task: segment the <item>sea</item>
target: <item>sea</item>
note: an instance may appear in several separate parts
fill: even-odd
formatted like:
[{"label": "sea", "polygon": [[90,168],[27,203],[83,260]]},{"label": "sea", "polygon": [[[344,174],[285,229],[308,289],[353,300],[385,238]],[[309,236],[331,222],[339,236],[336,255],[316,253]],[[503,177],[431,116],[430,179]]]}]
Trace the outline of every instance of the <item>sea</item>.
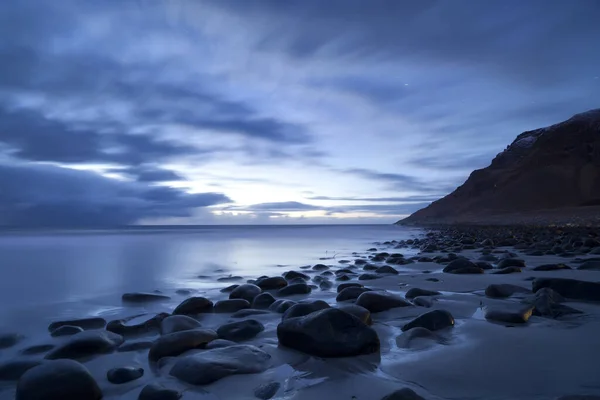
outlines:
[{"label": "sea", "polygon": [[[217,281],[221,277],[236,275],[249,279],[264,275],[280,275],[286,271],[315,263],[334,264],[353,259],[353,252],[364,254],[366,250],[386,241],[407,239],[420,236],[423,232],[419,229],[388,225],[296,225],[290,226],[268,225],[262,226],[235,226],[137,227],[97,230],[48,230],[28,231],[10,230],[0,231],[0,332],[18,331],[23,333],[45,331],[48,323],[53,321],[90,316],[102,316],[110,319],[125,314],[120,295],[127,292],[159,292],[173,297],[173,307],[184,298],[175,294],[178,289],[189,289],[193,295],[209,295],[218,289],[231,284]],[[152,312],[151,307],[134,311]]]}]

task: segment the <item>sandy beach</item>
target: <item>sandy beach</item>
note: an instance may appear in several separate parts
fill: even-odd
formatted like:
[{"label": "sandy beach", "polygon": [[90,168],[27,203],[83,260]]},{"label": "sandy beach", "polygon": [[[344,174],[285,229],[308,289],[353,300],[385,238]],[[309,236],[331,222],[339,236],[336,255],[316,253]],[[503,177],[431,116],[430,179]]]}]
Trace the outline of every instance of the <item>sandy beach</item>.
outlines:
[{"label": "sandy beach", "polygon": [[[415,235],[414,239],[382,243],[314,265],[281,269],[283,277],[257,281],[258,276],[220,276],[213,289],[163,290],[159,293],[133,294],[123,297],[127,318],[120,322],[104,321],[80,328],[62,328],[64,336],[51,337],[35,343],[16,332],[3,332],[0,357],[1,399],[26,399],[48,390],[61,390],[75,382],[44,378],[44,367],[68,358],[81,363],[93,379],[86,383],[80,379],[84,398],[124,399],[346,399],[350,400],[391,399],[551,399],[579,395],[600,396],[600,381],[595,367],[600,352],[600,303],[584,298],[573,299],[541,287],[540,278],[565,278],[589,282],[600,282],[600,270],[580,269],[583,259],[592,259],[594,250],[577,243],[560,255],[532,249],[560,239],[551,235],[525,246],[522,236],[513,246],[494,245],[481,230],[467,232],[433,232]],[[475,269],[450,272],[452,264],[489,259]],[[106,372],[121,367],[133,367],[115,374],[129,382],[111,384]],[[360,285],[370,291],[344,291],[346,300],[337,292],[340,284]],[[314,305],[290,308],[295,315],[283,311],[293,303],[269,305],[274,299]],[[353,314],[332,312],[329,308],[343,308],[356,303]],[[223,292],[224,286],[247,285],[233,292]],[[556,234],[566,240],[583,233]],[[412,330],[404,327],[423,314],[431,316],[414,321]],[[540,268],[536,267],[563,264],[571,267]],[[180,335],[165,346],[165,337]],[[65,325],[75,326],[87,324],[73,321]],[[519,267],[498,268],[513,263]],[[558,292],[568,290],[554,285]],[[261,301],[254,301],[260,291]],[[232,297],[238,300],[222,302]]]}]

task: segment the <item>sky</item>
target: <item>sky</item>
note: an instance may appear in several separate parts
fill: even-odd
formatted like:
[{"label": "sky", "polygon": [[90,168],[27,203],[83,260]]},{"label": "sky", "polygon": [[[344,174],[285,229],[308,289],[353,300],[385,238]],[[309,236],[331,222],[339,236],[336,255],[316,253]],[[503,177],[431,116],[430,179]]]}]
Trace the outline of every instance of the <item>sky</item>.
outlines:
[{"label": "sky", "polygon": [[577,113],[600,107],[600,2],[596,0],[418,0],[172,0],[0,1],[0,225],[31,226],[91,226],[141,224],[211,224],[392,223],[457,188],[474,169],[483,168],[521,132],[560,122]]}]

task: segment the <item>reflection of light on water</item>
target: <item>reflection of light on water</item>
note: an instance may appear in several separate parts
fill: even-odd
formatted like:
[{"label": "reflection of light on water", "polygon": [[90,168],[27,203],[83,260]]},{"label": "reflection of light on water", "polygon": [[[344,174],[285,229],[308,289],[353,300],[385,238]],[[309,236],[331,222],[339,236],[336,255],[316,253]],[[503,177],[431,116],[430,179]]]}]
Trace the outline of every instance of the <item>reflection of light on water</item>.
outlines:
[{"label": "reflection of light on water", "polygon": [[478,307],[472,316],[473,319],[484,320],[485,320],[485,313],[482,307],[479,308]]}]

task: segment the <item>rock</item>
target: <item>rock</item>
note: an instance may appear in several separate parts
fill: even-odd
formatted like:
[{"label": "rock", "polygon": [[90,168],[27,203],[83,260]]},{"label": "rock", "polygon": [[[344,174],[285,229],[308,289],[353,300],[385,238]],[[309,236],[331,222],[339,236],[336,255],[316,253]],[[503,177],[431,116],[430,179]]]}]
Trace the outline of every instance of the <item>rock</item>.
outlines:
[{"label": "rock", "polygon": [[51,332],[50,336],[55,337],[66,336],[70,336],[84,331],[81,327],[68,325],[64,325]]},{"label": "rock", "polygon": [[583,312],[562,304],[560,304],[566,300],[561,295],[549,288],[542,288],[535,293],[532,297],[523,301],[524,302],[530,304],[534,307],[533,315],[552,318],[558,318],[569,315],[576,314],[580,314]]},{"label": "rock", "polygon": [[432,298],[428,296],[420,296],[413,299],[412,298],[412,303],[417,306],[428,308],[430,308],[433,304]]},{"label": "rock", "polygon": [[259,399],[264,400],[268,400],[275,396],[275,395],[282,385],[278,382],[270,382],[258,386],[254,391],[254,396]]},{"label": "rock", "polygon": [[288,309],[297,303],[293,301],[280,299],[273,303],[269,308],[269,310],[278,313],[283,313]]},{"label": "rock", "polygon": [[504,298],[509,297],[517,293],[531,293],[531,291],[527,289],[520,286],[509,284],[491,284],[486,288],[485,292],[486,296],[493,298]]},{"label": "rock", "polygon": [[44,344],[40,345],[36,345],[28,347],[20,351],[21,356],[22,355],[33,355],[47,352],[55,348],[55,345],[51,344]]},{"label": "rock", "polygon": [[275,277],[270,277],[262,279],[257,280],[256,285],[263,290],[274,290],[282,288],[288,285],[288,283],[285,278],[277,276]]},{"label": "rock", "polygon": [[444,342],[439,335],[423,327],[414,327],[414,328],[407,330],[401,335],[396,338],[396,343],[399,348],[410,348],[413,340],[418,339],[428,339],[433,340],[437,342]]},{"label": "rock", "polygon": [[493,269],[493,267],[490,263],[483,261],[476,261],[474,264],[478,267],[484,270],[488,270]]},{"label": "rock", "polygon": [[340,275],[336,277],[336,281],[348,281],[352,279],[347,275],[343,274],[345,275]]},{"label": "rock", "polygon": [[356,317],[344,311],[334,308],[328,308],[302,317],[286,319],[277,326],[277,336],[281,345],[312,355],[320,357],[347,357],[373,353],[379,351],[380,343],[376,332]]},{"label": "rock", "polygon": [[349,274],[351,274],[352,275],[356,273],[351,269],[349,268],[342,268],[344,269],[340,269],[335,272],[336,275]]},{"label": "rock", "polygon": [[479,259],[480,261],[489,262],[497,262],[499,258],[491,254],[485,254],[487,255],[482,255]]},{"label": "rock", "polygon": [[355,304],[365,308],[372,313],[375,313],[389,310],[393,308],[404,307],[412,307],[412,304],[400,297],[386,292],[374,291],[369,291],[360,295],[357,299]]},{"label": "rock", "polygon": [[392,274],[397,275],[400,273],[396,269],[390,266],[386,265],[385,265],[381,267],[380,267],[375,270],[376,273],[385,274]]},{"label": "rock", "polygon": [[493,271],[492,274],[503,274],[518,273],[522,272],[520,267],[511,266],[509,267],[508,267]]},{"label": "rock", "polygon": [[192,290],[188,289],[177,289],[175,293],[177,294],[186,296],[191,294],[192,292]]},{"label": "rock", "polygon": [[223,300],[217,301],[214,305],[214,313],[233,313],[240,310],[249,308],[251,307],[250,303],[246,300],[242,299],[231,299],[227,300]]},{"label": "rock", "polygon": [[434,282],[439,282],[439,279],[435,278],[428,278],[424,280]]},{"label": "rock", "polygon": [[264,331],[264,326],[259,321],[252,319],[230,323],[223,325],[216,330],[219,338],[236,342],[252,339],[261,332]]},{"label": "rock", "polygon": [[59,321],[51,323],[48,328],[48,331],[51,332],[61,327],[66,325],[71,326],[76,326],[81,328],[85,330],[96,329],[101,329],[105,327],[107,323],[104,318],[96,317],[91,318],[86,318],[73,320]]},{"label": "rock", "polygon": [[161,333],[163,335],[186,330],[190,330],[200,328],[201,324],[196,320],[188,316],[184,315],[174,315],[166,318],[162,321],[161,326]]},{"label": "rock", "polygon": [[189,350],[200,348],[218,337],[217,333],[211,330],[205,329],[197,329],[195,330],[190,330],[177,332],[162,336],[155,341],[150,349],[148,356],[151,361],[157,361],[164,357],[175,357]]},{"label": "rock", "polygon": [[233,276],[229,275],[231,276],[222,277],[217,279],[218,282],[225,282],[240,281],[244,279],[243,277],[239,276]]},{"label": "rock", "polygon": [[593,270],[600,271],[600,261],[596,260],[588,260],[579,265],[578,269],[583,270]]},{"label": "rock", "polygon": [[410,288],[405,295],[406,300],[407,299],[412,299],[419,296],[432,296],[441,295],[441,293],[436,291],[432,291],[418,288]]},{"label": "rock", "polygon": [[536,278],[532,284],[534,293],[543,288],[549,288],[555,291],[565,297],[578,300],[591,301],[600,301],[600,283],[583,281],[573,279],[555,278]]},{"label": "rock", "polygon": [[117,352],[126,352],[139,351],[146,350],[151,348],[153,344],[153,341],[145,340],[139,340],[141,341],[126,342],[117,348]]},{"label": "rock", "polygon": [[330,276],[334,276],[334,273],[330,271],[325,271],[321,273],[320,276],[328,277]]},{"label": "rock", "polygon": [[295,284],[291,284],[285,287],[278,290],[277,293],[278,296],[287,296],[303,294],[309,294],[311,291],[311,289],[307,284],[303,283],[297,283]]},{"label": "rock", "polygon": [[261,288],[253,284],[243,284],[238,287],[231,292],[228,299],[244,299],[251,303],[257,295],[258,296],[262,291]]},{"label": "rock", "polygon": [[188,356],[177,361],[169,373],[176,378],[191,385],[206,385],[212,383],[230,375],[259,373],[264,371],[269,367],[271,356],[258,348],[254,346],[246,345],[238,345],[210,350]]},{"label": "rock", "polygon": [[196,315],[196,314],[212,312],[213,308],[213,303],[209,299],[202,297],[190,297],[178,305],[173,312],[173,315]]},{"label": "rock", "polygon": [[317,311],[331,307],[325,301],[317,300],[309,303],[298,303],[293,305],[285,311],[282,317],[282,320],[304,316]]},{"label": "rock", "polygon": [[234,284],[221,289],[220,290],[221,293],[229,293],[233,291],[233,290],[239,286],[239,284]]},{"label": "rock", "polygon": [[505,258],[507,259],[503,259],[497,264],[496,269],[501,269],[510,267],[525,268],[525,263],[523,260],[512,258]]},{"label": "rock", "polygon": [[443,310],[435,310],[422,314],[405,325],[401,329],[405,331],[418,327],[424,328],[430,331],[434,331],[454,326],[454,319],[452,315],[447,311]]},{"label": "rock", "polygon": [[129,367],[111,368],[107,373],[107,379],[110,383],[117,384],[121,384],[129,382],[138,379],[143,376],[144,372],[143,368]]},{"label": "rock", "polygon": [[571,269],[572,268],[564,264],[545,264],[536,267],[531,270],[536,271],[550,271],[567,269]]},{"label": "rock", "polygon": [[358,278],[359,281],[367,280],[371,280],[380,279],[381,277],[377,275],[368,273],[363,273],[365,274],[361,274]]},{"label": "rock", "polygon": [[289,271],[282,274],[285,279],[289,281],[290,280],[292,280],[298,278],[305,280],[309,280],[310,278],[309,276],[300,272],[294,271]]},{"label": "rock", "polygon": [[136,316],[119,320],[110,321],[106,326],[106,330],[123,336],[134,336],[152,333],[159,331],[162,321],[170,315],[166,313],[161,313],[141,323],[133,325],[127,325],[127,322],[132,319],[138,317]]},{"label": "rock", "polygon": [[5,334],[0,334],[0,349],[10,348],[11,347],[15,345],[23,339],[23,336],[19,334],[13,333],[3,333]]},{"label": "rock", "polygon": [[378,269],[379,267],[377,265],[371,264],[366,264],[363,266],[363,270],[368,271],[374,271]]},{"label": "rock", "polygon": [[44,358],[48,360],[65,359],[78,359],[96,355],[109,353],[113,351],[124,342],[123,336],[111,332],[95,330],[96,331],[83,331],[72,336],[64,343],[58,346],[47,354]]},{"label": "rock", "polygon": [[182,396],[180,392],[174,389],[168,389],[163,385],[159,383],[150,383],[143,388],[139,395],[138,400],[179,400]]},{"label": "rock", "polygon": [[169,300],[171,297],[154,293],[138,292],[133,293],[126,293],[122,295],[122,301],[130,303],[141,303],[157,301],[162,301]]},{"label": "rock", "polygon": [[372,323],[371,313],[366,309],[364,307],[358,306],[354,304],[345,304],[337,307],[339,309],[352,315],[356,317],[360,320],[367,325],[371,325]]},{"label": "rock", "polygon": [[364,259],[357,259],[355,260],[354,261],[354,265],[363,265],[367,264],[367,261]]},{"label": "rock", "polygon": [[481,274],[485,271],[481,268],[476,266],[474,267],[469,267],[465,268],[455,269],[448,273],[457,274]]},{"label": "rock", "polygon": [[363,286],[362,284],[358,283],[343,283],[337,286],[337,293],[339,293],[345,289],[351,287],[355,287],[362,288]]},{"label": "rock", "polygon": [[41,361],[37,360],[25,359],[14,359],[0,363],[0,381],[15,381],[19,379],[26,372],[30,369],[35,367],[41,364]]},{"label": "rock", "polygon": [[267,310],[261,309],[263,310],[257,309],[244,309],[238,311],[231,315],[231,318],[245,318],[250,316],[271,314],[271,312]]},{"label": "rock", "polygon": [[62,399],[67,400],[71,399],[84,400],[98,400],[102,398],[102,393],[96,382],[89,372],[84,366],[77,362],[72,360],[55,360],[57,361],[46,362],[30,369],[22,375],[18,382],[16,390],[16,400],[39,400]]},{"label": "rock", "polygon": [[252,308],[259,309],[265,309],[270,308],[268,307],[276,301],[276,300],[270,293],[266,292],[264,292],[255,297],[252,303]]},{"label": "rock", "polygon": [[323,281],[319,284],[319,288],[322,290],[328,290],[332,288],[333,284],[331,282],[327,281]]},{"label": "rock", "polygon": [[478,268],[474,263],[464,258],[457,258],[449,263],[443,270],[444,273],[454,273],[459,270],[464,269],[471,269]]},{"label": "rock", "polygon": [[528,307],[521,310],[514,311],[495,308],[487,308],[485,311],[485,318],[490,321],[506,323],[526,323],[531,316],[533,311],[533,307]]},{"label": "rock", "polygon": [[395,391],[383,397],[381,400],[426,400],[417,394],[412,390],[408,388],[404,388]]},{"label": "rock", "polygon": [[221,339],[217,339],[208,343],[205,347],[206,350],[210,350],[213,349],[226,347],[238,345],[238,343],[229,340]]},{"label": "rock", "polygon": [[372,290],[367,288],[361,287],[348,287],[338,293],[337,298],[336,296],[336,301],[339,302],[351,300],[356,300],[362,293],[367,292]]},{"label": "rock", "polygon": [[321,271],[328,270],[329,268],[329,267],[323,264],[317,264],[312,267],[312,270],[317,271]]}]

